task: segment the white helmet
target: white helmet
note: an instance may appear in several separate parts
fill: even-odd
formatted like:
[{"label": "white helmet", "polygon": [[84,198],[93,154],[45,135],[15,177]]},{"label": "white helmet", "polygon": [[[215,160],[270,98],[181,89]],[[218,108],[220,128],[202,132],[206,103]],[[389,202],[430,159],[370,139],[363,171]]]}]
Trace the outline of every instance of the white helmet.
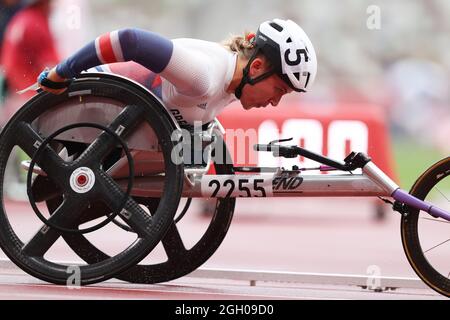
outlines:
[{"label": "white helmet", "polygon": [[276,73],[294,90],[300,92],[306,92],[313,84],[317,71],[317,61],[314,48],[309,38],[300,26],[290,20],[275,19],[272,21],[266,21],[260,25],[255,38],[256,46],[269,60],[272,64]]}]

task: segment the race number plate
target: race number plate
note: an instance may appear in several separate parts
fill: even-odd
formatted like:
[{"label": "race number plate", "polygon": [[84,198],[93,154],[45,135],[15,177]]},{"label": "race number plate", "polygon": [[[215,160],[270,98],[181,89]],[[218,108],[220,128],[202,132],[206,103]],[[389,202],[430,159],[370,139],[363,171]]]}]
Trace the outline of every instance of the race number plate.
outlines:
[{"label": "race number plate", "polygon": [[225,175],[222,177],[216,175],[210,176],[207,175],[202,177],[201,186],[202,197],[207,197],[211,198],[218,197],[265,197],[272,196],[273,190],[272,183],[273,177],[268,176],[250,175]]}]

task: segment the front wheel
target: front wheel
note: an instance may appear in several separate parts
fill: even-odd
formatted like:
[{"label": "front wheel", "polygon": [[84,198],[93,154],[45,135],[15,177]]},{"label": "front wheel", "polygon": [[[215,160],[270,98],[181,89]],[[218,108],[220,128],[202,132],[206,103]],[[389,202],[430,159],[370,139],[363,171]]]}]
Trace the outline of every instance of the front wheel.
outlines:
[{"label": "front wheel", "polygon": [[[75,284],[86,285],[106,280],[139,263],[162,239],[173,221],[181,195],[183,179],[183,165],[172,162],[172,151],[175,145],[171,138],[174,126],[160,102],[151,94],[135,87],[133,83],[117,77],[98,75],[85,77],[75,80],[65,94],[58,95],[42,92],[31,99],[19,110],[0,133],[0,247],[10,260],[23,270],[39,279],[57,284],[68,285]],[[139,137],[139,130],[153,136],[164,171],[161,200],[152,216],[129,195],[134,174],[130,173],[129,190],[125,194],[116,179],[107,169],[109,160],[116,154],[126,153],[130,168],[134,168],[129,150],[144,145]],[[106,245],[119,240],[122,245],[105,259],[89,264],[79,261],[73,251],[60,240],[69,234],[78,233],[92,231],[91,237],[104,237],[102,242]],[[28,201],[19,204],[9,199],[4,191],[9,182],[5,174],[12,155],[18,152],[26,154],[30,160],[26,184],[31,186],[32,175],[38,172],[42,184],[16,190],[28,195]],[[82,228],[83,213],[97,202],[104,204],[113,214],[92,228]],[[133,238],[121,230],[105,231],[106,225],[115,216],[120,217],[125,224],[134,231]],[[59,196],[63,199],[58,207],[51,212],[46,211],[43,202],[45,198],[37,196],[54,191],[50,196]],[[56,148],[60,141],[69,142],[72,147],[82,142],[87,145],[80,154],[64,152]],[[80,119],[86,119],[91,123],[79,123]],[[55,185],[54,190],[48,190],[50,185]],[[34,162],[39,169],[33,171]]]},{"label": "front wheel", "polygon": [[[415,209],[410,208],[406,214],[402,216],[401,227],[402,243],[409,262],[419,277],[431,288],[441,294],[450,297],[450,222],[440,218],[436,218],[425,212]],[[432,203],[445,210],[450,212],[450,156],[435,164],[422,174],[412,187],[410,194],[422,200]]]}]

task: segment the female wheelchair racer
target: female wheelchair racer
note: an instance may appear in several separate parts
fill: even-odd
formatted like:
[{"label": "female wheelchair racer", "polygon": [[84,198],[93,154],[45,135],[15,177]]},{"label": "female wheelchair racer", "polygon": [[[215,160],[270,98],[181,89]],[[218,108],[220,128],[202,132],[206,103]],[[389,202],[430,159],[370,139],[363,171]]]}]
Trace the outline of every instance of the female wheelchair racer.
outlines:
[{"label": "female wheelchair racer", "polygon": [[[234,208],[234,199],[217,199],[216,215],[201,241],[190,250],[181,251],[173,221],[183,188],[183,166],[171,161],[171,151],[176,147],[170,135],[178,126],[189,126],[197,120],[205,124],[212,123],[218,113],[232,101],[239,99],[245,109],[277,104],[283,95],[292,91],[305,92],[313,83],[317,66],[314,48],[303,30],[295,22],[276,19],[261,24],[256,34],[233,38],[225,46],[209,42],[191,39],[170,40],[154,33],[133,29],[124,29],[100,36],[50,71],[44,71],[37,81],[43,91],[34,97],[17,112],[2,132],[0,147],[3,151],[0,166],[6,166],[9,155],[19,146],[32,160],[24,166],[28,169],[27,191],[33,211],[45,225],[30,239],[25,241],[16,233],[5,208],[0,214],[5,230],[0,233],[0,243],[11,260],[31,274],[47,281],[64,284],[68,278],[66,265],[46,259],[46,254],[61,235],[71,247],[78,247],[77,254],[90,264],[80,267],[81,283],[86,284],[106,280],[135,265],[149,253],[166,234],[162,244],[176,254],[172,265],[169,253],[169,263],[158,265],[136,272],[129,272],[128,281],[157,282],[169,280],[193,270],[213,253],[223,238],[231,219]],[[120,227],[137,235],[137,239],[123,251],[111,257],[84,245],[91,245],[81,234],[96,230],[119,217],[126,223]],[[153,201],[132,195],[134,175],[157,174],[162,167],[164,174],[156,177],[163,181],[159,196]],[[153,93],[145,92],[134,84],[115,77],[82,75],[81,71],[103,64],[102,68],[119,69],[125,77],[127,72],[137,74],[141,84]],[[107,217],[101,224],[80,230],[78,226],[101,216]],[[47,220],[40,212],[36,202],[45,201],[51,215]],[[215,163],[215,170],[218,174],[231,173],[230,165]],[[125,193],[115,181],[121,177],[126,177]],[[161,108],[177,114],[176,123]],[[174,265],[187,267],[169,275]],[[143,205],[151,212],[151,216],[144,212]],[[157,164],[156,167],[148,168],[147,163]],[[145,161],[137,159],[140,151]],[[122,160],[126,165],[122,168],[118,168]],[[139,67],[146,72],[134,72]],[[103,131],[98,137],[94,130]],[[197,261],[191,265],[185,261]]]}]

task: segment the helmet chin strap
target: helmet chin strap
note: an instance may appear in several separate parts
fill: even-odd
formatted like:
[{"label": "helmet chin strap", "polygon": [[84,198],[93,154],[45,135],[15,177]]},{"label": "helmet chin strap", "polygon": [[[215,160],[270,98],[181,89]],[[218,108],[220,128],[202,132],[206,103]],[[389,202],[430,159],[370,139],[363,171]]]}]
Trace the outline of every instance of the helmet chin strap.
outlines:
[{"label": "helmet chin strap", "polygon": [[275,70],[271,70],[255,78],[250,78],[249,73],[251,63],[253,62],[257,55],[259,50],[257,49],[253,54],[247,64],[243,70],[243,76],[240,83],[236,89],[235,90],[235,95],[237,99],[240,99],[242,95],[242,91],[245,85],[248,84],[252,85],[252,86],[261,81],[269,77],[275,73]]}]

